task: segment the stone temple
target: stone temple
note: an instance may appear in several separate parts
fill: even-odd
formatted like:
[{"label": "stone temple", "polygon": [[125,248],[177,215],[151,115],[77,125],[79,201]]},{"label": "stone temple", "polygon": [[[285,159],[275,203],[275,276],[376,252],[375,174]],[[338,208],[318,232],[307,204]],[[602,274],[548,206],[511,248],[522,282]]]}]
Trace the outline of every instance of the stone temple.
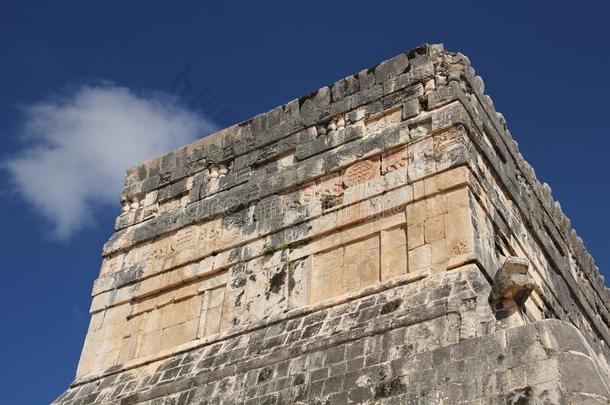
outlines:
[{"label": "stone temple", "polygon": [[464,404],[608,404],[610,400],[610,294],[594,262],[546,185],[539,182],[485,91],[483,83],[464,55],[445,51],[441,45],[423,45],[291,102],[130,169],[121,196],[123,207],[113,235],[104,247],[101,272],[93,287],[90,324],[74,382],[54,404],[359,404],[363,403]]}]

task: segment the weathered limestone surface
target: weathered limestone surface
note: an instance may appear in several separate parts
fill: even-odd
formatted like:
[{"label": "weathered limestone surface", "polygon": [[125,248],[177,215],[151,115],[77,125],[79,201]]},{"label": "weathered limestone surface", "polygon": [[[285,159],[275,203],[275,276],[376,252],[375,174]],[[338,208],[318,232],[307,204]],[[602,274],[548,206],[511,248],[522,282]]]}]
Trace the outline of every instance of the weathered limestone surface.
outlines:
[{"label": "weathered limestone surface", "polygon": [[466,56],[445,51],[441,45],[424,45],[272,110],[129,170],[114,234],[104,247],[101,273],[93,287],[90,325],[74,383],[54,404],[315,403],[608,403],[610,399],[610,295],[598,270],[546,184],[541,184],[523,157]]}]

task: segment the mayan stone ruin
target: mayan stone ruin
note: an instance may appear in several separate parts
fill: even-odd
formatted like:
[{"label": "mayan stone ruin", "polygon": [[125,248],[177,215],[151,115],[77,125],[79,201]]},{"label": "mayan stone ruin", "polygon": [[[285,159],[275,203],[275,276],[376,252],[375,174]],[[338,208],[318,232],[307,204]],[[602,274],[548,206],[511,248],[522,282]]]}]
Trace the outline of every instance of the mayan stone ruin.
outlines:
[{"label": "mayan stone ruin", "polygon": [[104,247],[102,269],[93,287],[90,324],[74,382],[54,404],[376,404],[380,403],[435,404],[608,404],[610,400],[610,294],[594,262],[546,184],[542,184],[522,155],[466,56],[444,50],[442,45],[423,45],[260,115],[128,170],[115,231]]}]

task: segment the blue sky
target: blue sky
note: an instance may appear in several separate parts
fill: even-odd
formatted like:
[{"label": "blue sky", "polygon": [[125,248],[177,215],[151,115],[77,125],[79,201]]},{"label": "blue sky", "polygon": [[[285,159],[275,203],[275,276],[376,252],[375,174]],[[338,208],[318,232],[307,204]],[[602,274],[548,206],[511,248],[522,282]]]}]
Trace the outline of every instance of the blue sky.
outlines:
[{"label": "blue sky", "polygon": [[[486,88],[540,179],[546,180],[605,275],[610,276],[610,253],[607,232],[610,227],[608,179],[610,173],[608,112],[610,41],[607,5],[603,2],[446,2],[275,2],[164,2],[160,1],[102,2],[21,2],[3,2],[0,6],[0,118],[0,205],[2,277],[0,296],[0,389],[6,404],[46,404],[59,395],[73,379],[88,322],[91,285],[99,271],[101,246],[110,234],[120,208],[115,188],[129,159],[143,160],[210,130],[244,120],[419,44],[443,42],[446,48],[466,54],[485,81]],[[104,135],[89,128],[103,116],[102,128],[112,135]]]}]

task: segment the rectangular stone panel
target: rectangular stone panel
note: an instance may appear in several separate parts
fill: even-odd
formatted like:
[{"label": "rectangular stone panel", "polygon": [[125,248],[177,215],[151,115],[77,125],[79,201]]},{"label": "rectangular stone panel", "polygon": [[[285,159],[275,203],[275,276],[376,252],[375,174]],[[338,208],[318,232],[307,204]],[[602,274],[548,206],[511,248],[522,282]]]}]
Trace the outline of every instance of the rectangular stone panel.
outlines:
[{"label": "rectangular stone panel", "polygon": [[204,337],[216,333],[220,331],[225,290],[224,286],[205,291],[202,302],[201,311],[201,317],[200,315],[197,334],[197,338]]},{"label": "rectangular stone panel", "polygon": [[406,228],[401,227],[393,229],[381,231],[380,235],[381,247],[381,280],[384,281],[394,277],[402,275],[407,272],[407,236]]},{"label": "rectangular stone panel", "polygon": [[340,246],[331,250],[315,255],[313,260],[314,262],[312,270],[311,285],[311,295],[310,302],[314,303],[343,294],[343,284],[342,279],[344,263],[344,247]]},{"label": "rectangular stone panel", "polygon": [[342,278],[343,293],[345,293],[370,286],[380,280],[380,264],[379,235],[378,233],[363,240],[346,245],[344,252],[344,262]]}]

